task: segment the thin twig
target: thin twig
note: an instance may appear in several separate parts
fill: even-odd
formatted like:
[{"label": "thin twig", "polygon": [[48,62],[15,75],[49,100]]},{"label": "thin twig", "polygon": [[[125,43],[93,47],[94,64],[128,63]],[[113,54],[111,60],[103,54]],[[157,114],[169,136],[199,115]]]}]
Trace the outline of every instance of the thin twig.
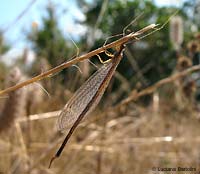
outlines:
[{"label": "thin twig", "polygon": [[45,72],[34,77],[23,82],[0,91],[0,95],[6,94],[10,92],[18,89],[28,85],[35,82],[43,79],[48,77],[48,76],[53,74],[59,72],[65,68],[66,68],[79,62],[92,57],[101,53],[110,48],[117,47],[117,46],[129,43],[130,41],[134,41],[138,36],[143,35],[147,32],[152,30],[153,29],[154,29],[158,26],[155,24],[151,24],[146,27],[134,33],[133,32],[128,35],[121,38],[111,43],[99,48],[88,53],[75,58],[71,60],[61,64]]},{"label": "thin twig", "polygon": [[[104,142],[104,146],[110,147],[110,146],[114,144],[114,145],[118,144],[139,144],[150,145],[158,143],[162,143],[164,142],[176,144],[181,143],[187,143],[196,142],[200,142],[200,136],[194,137],[183,137],[185,136],[179,137],[165,136],[163,137],[147,137],[141,138],[142,137],[130,138],[123,139],[125,138],[119,139],[119,138],[115,140],[112,139],[112,141]],[[96,146],[98,147],[98,143]]]},{"label": "thin twig", "polygon": [[186,70],[179,73],[177,73],[173,75],[163,79],[159,81],[153,85],[139,92],[135,92],[134,95],[130,95],[128,98],[124,99],[121,103],[116,106],[117,107],[122,106],[120,105],[125,105],[132,101],[136,101],[137,99],[141,97],[152,93],[160,87],[168,83],[170,83],[193,72],[196,71],[200,70],[200,65],[195,65],[197,66],[193,66],[190,68],[186,69]]},{"label": "thin twig", "polygon": [[[57,111],[50,112],[38,114],[30,115],[29,118],[30,121],[39,120],[52,118],[57,117],[60,113],[62,111],[59,110]],[[27,120],[27,118],[25,117],[21,118],[19,118],[15,121],[20,122],[26,122]]]}]

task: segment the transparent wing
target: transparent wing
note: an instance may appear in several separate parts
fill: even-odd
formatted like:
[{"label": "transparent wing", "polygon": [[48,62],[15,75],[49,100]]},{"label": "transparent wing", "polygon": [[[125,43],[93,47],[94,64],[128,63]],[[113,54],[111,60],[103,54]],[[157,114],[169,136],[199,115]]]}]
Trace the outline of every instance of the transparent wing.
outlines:
[{"label": "transparent wing", "polygon": [[[77,119],[97,92],[107,75],[112,66],[112,61],[107,64],[104,65],[91,76],[77,91],[67,103],[59,116],[57,123],[58,129],[62,131],[69,129]],[[106,87],[99,93],[99,94],[97,98],[90,108],[86,114],[87,114],[93,110],[99,102],[108,84],[108,80],[104,86]]]}]

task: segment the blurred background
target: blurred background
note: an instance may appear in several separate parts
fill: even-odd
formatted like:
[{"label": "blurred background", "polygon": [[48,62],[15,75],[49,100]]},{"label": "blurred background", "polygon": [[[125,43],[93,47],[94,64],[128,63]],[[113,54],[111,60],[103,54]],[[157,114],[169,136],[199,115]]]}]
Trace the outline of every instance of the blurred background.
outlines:
[{"label": "blurred background", "polygon": [[[64,150],[63,154],[55,162],[52,167],[48,169],[49,162],[66,135],[59,132],[56,126],[56,121],[60,111],[76,90],[102,65],[96,56],[65,69],[42,80],[5,95],[0,96],[0,173],[28,173],[32,174],[45,173],[50,174],[54,173],[63,174],[85,173],[106,174],[153,173],[152,167],[183,167],[198,168],[200,164],[200,107],[199,103],[200,97],[200,72],[191,72],[180,78],[170,78],[175,74],[200,64],[200,35],[199,31],[200,23],[200,0],[146,0],[142,1],[136,0],[76,0],[72,1],[64,0],[19,0],[13,1],[9,0],[1,3],[0,10],[0,89],[7,88],[46,71],[71,59],[78,54],[82,55],[102,46],[108,37],[122,33],[124,28],[135,19],[134,23],[128,27],[125,33],[135,32],[152,23],[161,24],[166,24],[162,29],[136,42],[129,44],[126,48],[124,56],[100,103],[94,111],[84,119],[77,129]],[[167,77],[170,81],[156,87],[149,93],[137,98],[137,94]],[[109,43],[121,37],[117,36],[108,40]],[[109,58],[104,54],[99,54],[104,60]],[[171,16],[178,10],[177,15]],[[114,49],[108,50],[114,53]]]}]

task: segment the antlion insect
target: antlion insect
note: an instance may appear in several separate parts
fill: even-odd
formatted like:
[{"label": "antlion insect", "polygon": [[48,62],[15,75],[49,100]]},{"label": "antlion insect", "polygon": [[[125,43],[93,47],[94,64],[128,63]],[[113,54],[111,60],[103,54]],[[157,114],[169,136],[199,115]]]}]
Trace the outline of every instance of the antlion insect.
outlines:
[{"label": "antlion insect", "polygon": [[[57,123],[59,130],[65,130],[69,128],[70,128],[69,131],[60,147],[56,153],[52,158],[50,162],[49,167],[50,168],[54,160],[60,156],[65,146],[72,135],[74,131],[84,117],[85,116],[94,109],[99,102],[107,87],[115,71],[123,56],[123,53],[125,48],[125,44],[120,44],[119,48],[112,57],[109,61],[106,61],[103,66],[86,81],[77,91],[67,103],[59,116]],[[135,40],[138,40],[137,36],[141,35],[146,32],[147,32],[152,29],[156,29],[157,24],[152,24],[134,33],[135,37],[134,36]]]},{"label": "antlion insect", "polygon": [[84,117],[87,114],[93,110],[99,102],[107,87],[115,71],[117,66],[123,57],[124,45],[121,45],[119,49],[112,57],[112,59],[107,62],[83,84],[77,91],[74,95],[68,102],[65,106],[58,118],[58,126],[60,130],[64,130],[68,128],[70,124],[72,126],[59,149],[53,158],[51,159],[49,167],[50,167],[54,159],[59,157],[69,139],[78,125]]}]

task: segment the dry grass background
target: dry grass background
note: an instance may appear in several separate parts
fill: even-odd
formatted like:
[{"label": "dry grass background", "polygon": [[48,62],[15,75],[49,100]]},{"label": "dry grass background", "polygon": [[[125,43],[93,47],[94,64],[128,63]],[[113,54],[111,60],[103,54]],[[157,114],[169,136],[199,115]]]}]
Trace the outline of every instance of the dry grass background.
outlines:
[{"label": "dry grass background", "polygon": [[[60,112],[58,109],[62,108],[64,104],[72,95],[75,90],[65,89],[58,85],[55,93],[49,98],[36,83],[14,91],[5,99],[1,98],[0,103],[0,117],[1,121],[0,144],[0,173],[24,174],[28,173],[33,174],[43,173],[52,174],[80,174],[112,174],[153,173],[152,167],[189,167],[198,168],[200,165],[200,152],[199,148],[200,138],[200,116],[198,104],[194,99],[194,95],[196,91],[196,85],[194,80],[185,84],[184,81],[190,79],[190,76],[184,76],[194,71],[200,70],[200,66],[194,66],[188,69],[191,66],[190,59],[179,57],[177,62],[177,66],[174,73],[180,73],[160,81],[153,86],[138,92],[137,89],[132,89],[126,99],[114,106],[115,102],[120,98],[124,91],[130,91],[128,81],[124,81],[123,75],[116,73],[116,77],[121,83],[121,87],[115,92],[111,93],[111,89],[114,81],[112,80],[105,95],[100,104],[91,114],[86,117],[76,130],[66,147],[61,157],[57,159],[50,169],[47,169],[51,158],[59,147],[65,135],[58,132],[55,125],[56,119]],[[18,83],[23,78],[23,74],[11,72],[9,77],[5,78],[14,83],[7,82],[8,86]],[[141,104],[140,98],[146,94],[150,95],[150,101],[148,105]],[[77,73],[75,78],[70,79],[70,83],[76,88],[77,79],[83,75]],[[53,83],[53,76],[48,82]],[[22,94],[21,90],[25,90]]]},{"label": "dry grass background", "polygon": [[[98,174],[103,173],[119,174],[140,173],[152,173],[152,167],[194,167],[198,168],[200,164],[200,152],[199,148],[200,138],[200,130],[199,126],[200,122],[200,115],[198,110],[194,104],[183,106],[185,101],[177,102],[175,94],[179,91],[175,84],[170,83],[154,91],[150,104],[147,106],[143,106],[137,102],[129,102],[128,104],[117,107],[112,107],[112,98],[117,98],[116,93],[108,93],[96,110],[88,116],[77,129],[67,145],[61,157],[56,160],[51,169],[48,169],[49,161],[61,143],[65,135],[57,132],[55,125],[56,119],[60,111],[43,113],[36,115],[23,116],[16,110],[13,114],[19,114],[12,125],[8,130],[2,132],[0,136],[0,170],[4,173],[29,173],[33,174],[42,173],[75,174],[94,173]],[[29,101],[29,112],[34,113],[41,110],[41,106],[45,108],[53,107],[48,110],[56,109],[57,97],[52,97],[48,100],[44,97],[34,104],[34,108],[31,112]],[[38,91],[29,89],[31,88],[24,88],[28,91],[26,94],[28,99],[31,91]],[[169,97],[163,96],[163,93],[167,93]],[[14,106],[20,109],[15,102]],[[39,91],[37,95],[33,95],[40,97]],[[60,106],[62,104],[57,104],[58,109]],[[70,97],[70,93],[66,92]]]}]

